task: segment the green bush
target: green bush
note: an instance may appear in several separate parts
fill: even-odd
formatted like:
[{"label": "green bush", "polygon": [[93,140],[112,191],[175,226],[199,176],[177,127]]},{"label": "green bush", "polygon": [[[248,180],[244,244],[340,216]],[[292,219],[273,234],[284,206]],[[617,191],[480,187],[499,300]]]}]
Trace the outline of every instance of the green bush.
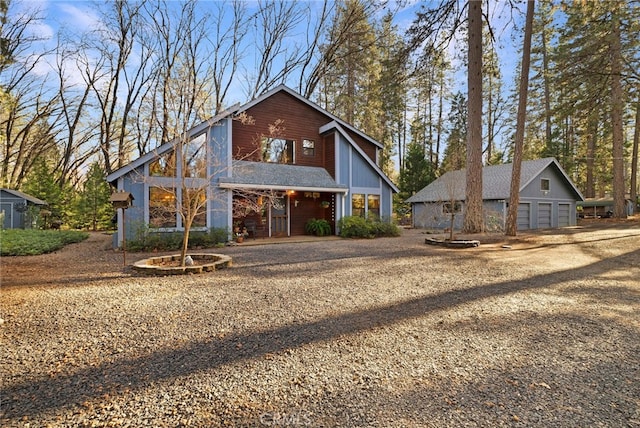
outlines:
[{"label": "green bush", "polygon": [[338,225],[340,229],[340,236],[346,238],[364,238],[387,237],[394,237],[400,235],[400,229],[393,223],[380,220],[366,219],[359,216],[348,216],[340,219]]},{"label": "green bush", "polygon": [[318,219],[312,218],[306,222],[305,227],[305,233],[318,236],[326,236],[331,234],[331,227],[328,221],[323,219]]},{"label": "green bush", "polygon": [[89,237],[88,233],[79,231],[67,230],[62,231],[57,230],[17,229],[0,230],[0,256],[7,256],[36,255],[55,251],[69,244],[79,242]]},{"label": "green bush", "polygon": [[[183,236],[183,232],[157,232],[151,231],[146,225],[142,224],[135,229],[135,238],[127,241],[127,249],[132,252],[165,251],[179,250],[182,246]],[[218,246],[224,244],[228,239],[229,233],[227,228],[212,228],[207,231],[191,231],[188,244],[190,249],[197,248],[209,248]]]}]

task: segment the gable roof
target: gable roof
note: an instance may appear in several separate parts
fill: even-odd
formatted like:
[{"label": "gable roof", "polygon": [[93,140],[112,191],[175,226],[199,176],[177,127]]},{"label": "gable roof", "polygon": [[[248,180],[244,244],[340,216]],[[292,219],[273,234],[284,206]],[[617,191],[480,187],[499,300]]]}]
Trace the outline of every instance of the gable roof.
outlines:
[{"label": "gable roof", "polygon": [[246,110],[252,107],[279,92],[285,92],[303,103],[329,117],[333,121],[339,123],[342,127],[351,131],[357,134],[379,148],[383,148],[383,144],[377,141],[360,130],[324,109],[317,104],[304,97],[285,85],[282,84],[265,93],[251,101],[241,106],[237,111],[238,113]]},{"label": "gable roof", "polygon": [[23,199],[36,205],[47,205],[47,202],[38,198],[32,196],[17,190],[14,190],[5,188],[1,188],[0,191],[1,190],[19,198]]},{"label": "gable roof", "polygon": [[378,175],[392,188],[395,193],[399,192],[398,188],[381,169],[370,157],[366,155],[362,149],[351,137],[336,120],[324,125],[320,129],[320,133],[323,134],[333,129],[334,129],[344,137],[348,142],[361,156]]},{"label": "gable roof", "polygon": [[338,192],[344,193],[348,190],[346,186],[337,184],[324,168],[263,162],[254,162],[235,160],[233,164],[232,177],[221,177],[218,184],[222,188],[244,188],[259,189],[282,190]]},{"label": "gable roof", "polygon": [[[410,203],[423,202],[434,202],[451,199],[460,200],[465,200],[466,169],[451,171],[446,173],[405,201]],[[508,199],[510,195],[510,187],[512,171],[512,164],[500,164],[502,165],[484,166],[482,172],[483,188],[482,192],[483,200],[497,200]],[[533,160],[523,161],[521,165],[520,186],[520,192],[528,185],[545,169],[550,166],[557,169],[564,177],[568,185],[575,195],[577,200],[584,200],[583,196],[566,174],[554,157]]]}]

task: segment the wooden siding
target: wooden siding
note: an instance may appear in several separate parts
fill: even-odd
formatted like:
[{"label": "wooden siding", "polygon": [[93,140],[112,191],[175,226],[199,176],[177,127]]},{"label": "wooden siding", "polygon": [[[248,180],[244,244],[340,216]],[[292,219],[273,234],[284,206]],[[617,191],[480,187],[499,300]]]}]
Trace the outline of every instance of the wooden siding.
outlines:
[{"label": "wooden siding", "polygon": [[[305,226],[307,221],[312,218],[319,219],[324,219],[328,221],[332,229],[333,234],[335,231],[335,220],[333,204],[332,205],[333,195],[329,193],[320,193],[320,197],[314,199],[311,197],[305,197],[305,192],[297,192],[290,196],[290,233],[292,236],[305,234]],[[331,204],[328,208],[323,208],[320,203],[325,200]]]},{"label": "wooden siding", "polygon": [[[294,162],[298,165],[332,168],[333,159],[329,158],[326,145],[328,143],[333,144],[333,138],[325,139],[319,133],[319,128],[332,120],[328,116],[284,92],[278,92],[247,110],[246,114],[254,120],[254,124],[243,124],[236,119],[233,124],[233,156],[237,159],[260,160],[259,146],[262,137],[270,135],[269,126],[274,124],[278,120],[283,121],[281,125],[283,131],[274,137],[295,140],[294,155]],[[354,140],[371,159],[375,161],[376,147],[354,133],[350,133]],[[302,139],[309,139],[315,141],[315,156],[304,156],[302,148]]]}]

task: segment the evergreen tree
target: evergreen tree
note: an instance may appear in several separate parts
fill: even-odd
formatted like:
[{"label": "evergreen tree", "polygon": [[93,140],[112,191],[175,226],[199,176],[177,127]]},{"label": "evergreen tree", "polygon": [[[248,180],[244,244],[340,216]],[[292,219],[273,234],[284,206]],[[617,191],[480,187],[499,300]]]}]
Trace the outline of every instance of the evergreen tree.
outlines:
[{"label": "evergreen tree", "polygon": [[451,108],[448,120],[450,127],[447,138],[447,144],[444,152],[444,156],[440,170],[440,176],[448,171],[453,171],[465,168],[466,164],[466,157],[467,149],[466,145],[467,133],[467,104],[465,96],[461,92],[457,92],[451,102]]},{"label": "evergreen tree", "polygon": [[111,219],[113,215],[113,208],[110,202],[111,189],[105,178],[105,172],[99,163],[95,162],[90,166],[81,190],[78,195],[76,207],[76,218],[79,227],[89,227],[94,231],[101,229],[105,229],[111,226]]},{"label": "evergreen tree", "polygon": [[407,154],[405,158],[405,163],[404,168],[400,171],[399,182],[400,196],[402,200],[405,200],[435,180],[435,173],[432,163],[426,159],[422,144],[417,141],[412,141],[408,146]]},{"label": "evergreen tree", "polygon": [[62,190],[56,180],[52,167],[50,167],[44,157],[39,157],[35,162],[32,170],[28,176],[23,187],[23,191],[28,194],[45,201],[48,205],[45,209],[45,213],[51,213],[42,216],[39,226],[46,228],[63,221],[63,217],[65,217],[65,199]]}]

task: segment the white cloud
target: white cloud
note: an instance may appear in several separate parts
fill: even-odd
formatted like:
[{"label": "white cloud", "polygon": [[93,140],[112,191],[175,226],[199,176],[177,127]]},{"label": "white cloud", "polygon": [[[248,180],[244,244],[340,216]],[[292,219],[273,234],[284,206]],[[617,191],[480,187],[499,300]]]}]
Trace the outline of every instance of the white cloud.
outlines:
[{"label": "white cloud", "polygon": [[[52,17],[62,24],[79,32],[95,30],[103,25],[98,15],[93,8],[92,10],[88,2],[79,2],[75,4],[64,3],[54,3],[51,9]],[[85,5],[87,7],[78,7],[76,4]]]}]

